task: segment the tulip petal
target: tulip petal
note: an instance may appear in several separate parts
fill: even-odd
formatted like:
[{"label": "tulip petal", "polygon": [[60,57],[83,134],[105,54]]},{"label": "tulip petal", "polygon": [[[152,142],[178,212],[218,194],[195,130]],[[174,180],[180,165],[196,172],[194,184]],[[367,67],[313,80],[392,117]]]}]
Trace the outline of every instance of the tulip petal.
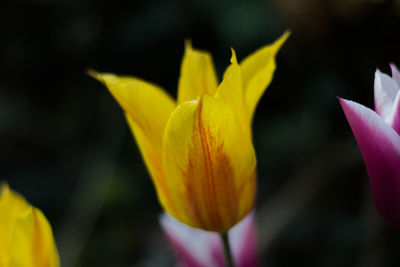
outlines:
[{"label": "tulip petal", "polygon": [[395,81],[390,77],[388,75],[377,70],[375,73],[374,89],[375,105],[375,110],[387,123],[391,124],[391,120],[392,120],[391,116],[392,110],[396,96],[399,92],[399,88]]},{"label": "tulip petal", "polygon": [[383,119],[370,109],[352,101],[341,99],[339,100],[362,153],[369,176],[372,194],[376,207],[384,219],[390,224],[400,227],[400,137],[391,126],[385,123]]},{"label": "tulip petal", "polygon": [[59,258],[51,227],[47,220],[41,211],[33,207],[20,195],[12,190],[6,184],[2,184],[0,190],[0,266],[11,266],[50,267],[55,267],[59,266]]},{"label": "tulip petal", "polygon": [[253,211],[248,215],[239,223],[232,228],[229,232],[229,240],[230,240],[233,253],[233,256],[235,260],[236,266],[240,267],[254,267],[258,266],[257,247],[256,229],[255,222],[255,216]]},{"label": "tulip petal", "polygon": [[218,85],[216,74],[211,55],[207,52],[195,49],[192,48],[191,44],[188,40],[185,45],[185,53],[182,61],[181,70],[178,86],[178,103],[182,103],[186,101],[193,100],[204,94],[214,95]]},{"label": "tulip petal", "polygon": [[1,217],[0,222],[0,266],[7,266],[4,262],[6,258],[6,254],[8,254],[9,246],[14,226],[15,221],[21,213],[25,213],[30,210],[30,206],[23,197],[16,193],[11,190],[10,189],[7,184],[3,183],[0,187],[0,213]]},{"label": "tulip petal", "polygon": [[244,59],[240,64],[242,71],[243,79],[243,83],[245,90],[245,99],[250,121],[251,121],[256,107],[259,100],[272,80],[276,66],[275,61],[275,57],[280,48],[289,36],[290,32],[285,32],[279,39],[272,44],[261,48]]},{"label": "tulip petal", "polygon": [[137,143],[156,188],[157,193],[162,206],[168,206],[172,208],[171,201],[167,187],[162,161],[162,139],[165,126],[170,115],[176,106],[174,101],[167,93],[157,86],[133,77],[123,77],[110,74],[99,74],[93,72],[90,74],[105,84],[111,93],[125,112],[126,118]]},{"label": "tulip petal", "polygon": [[392,78],[397,84],[400,89],[400,73],[398,69],[395,64],[391,63],[390,65],[392,73]]},{"label": "tulip petal", "polygon": [[178,260],[184,264],[184,266],[203,267],[209,267],[218,266],[211,252],[211,251],[219,241],[218,233],[205,231],[197,228],[193,228],[176,220],[176,219],[164,212],[160,218],[160,223],[173,250]]},{"label": "tulip petal", "polygon": [[[218,233],[206,231],[188,226],[178,221],[169,215],[164,213],[160,218],[160,223],[173,250],[179,261],[183,266],[204,267],[224,267],[224,253],[220,238]],[[242,220],[229,231],[229,238],[231,246],[233,259],[236,267],[257,267],[257,262],[255,232],[254,212],[252,212]]]},{"label": "tulip petal", "polygon": [[218,232],[225,232],[248,213],[252,209],[255,192],[255,167],[256,163],[255,154],[250,138],[245,134],[230,107],[220,100],[204,94],[200,99],[181,104],[171,115],[164,134],[163,153],[163,161],[169,186],[181,213],[177,215],[171,214],[177,219],[191,226]]},{"label": "tulip petal", "polygon": [[26,213],[22,215],[17,219],[13,233],[12,239],[10,245],[10,266],[54,267],[59,266],[59,259],[51,227],[41,211],[33,207]]},{"label": "tulip petal", "polygon": [[217,89],[215,97],[220,99],[230,106],[232,110],[241,124],[246,133],[250,136],[251,134],[250,121],[249,123],[247,111],[245,104],[244,93],[242,82],[242,78],[240,66],[238,65],[235,52],[232,48],[232,52],[231,65],[227,69],[227,71],[225,72],[223,80]]},{"label": "tulip petal", "polygon": [[[398,90],[396,97],[394,101],[390,115],[390,122],[391,126],[395,129],[396,132],[400,134],[400,90]],[[392,79],[396,82],[399,89],[400,89],[400,73],[398,69],[394,64],[390,64],[390,65],[392,72]]]},{"label": "tulip petal", "polygon": [[389,115],[389,123],[395,131],[399,134],[400,134],[400,90],[399,90],[394,101],[391,111]]}]

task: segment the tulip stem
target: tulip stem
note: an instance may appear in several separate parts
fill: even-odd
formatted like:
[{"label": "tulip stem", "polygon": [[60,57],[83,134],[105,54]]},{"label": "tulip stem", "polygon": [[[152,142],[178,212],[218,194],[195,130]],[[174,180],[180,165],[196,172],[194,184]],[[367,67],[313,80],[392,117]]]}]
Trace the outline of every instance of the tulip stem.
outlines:
[{"label": "tulip stem", "polygon": [[222,233],[220,234],[224,249],[225,259],[225,266],[228,267],[234,267],[230,245],[228,237],[228,233]]}]

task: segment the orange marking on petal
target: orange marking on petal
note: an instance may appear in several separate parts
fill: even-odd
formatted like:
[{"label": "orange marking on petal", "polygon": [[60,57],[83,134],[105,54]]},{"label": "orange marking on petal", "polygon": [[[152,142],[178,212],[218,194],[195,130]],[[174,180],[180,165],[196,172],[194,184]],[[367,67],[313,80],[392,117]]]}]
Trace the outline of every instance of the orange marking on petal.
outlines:
[{"label": "orange marking on petal", "polygon": [[234,179],[234,171],[229,158],[224,151],[224,141],[217,136],[213,135],[212,126],[211,122],[203,120],[202,113],[202,103],[199,107],[195,116],[193,127],[192,146],[189,152],[189,156],[187,168],[183,172],[189,210],[195,220],[199,223],[201,228],[220,232],[225,231],[238,219],[239,213],[239,192],[236,187]]}]

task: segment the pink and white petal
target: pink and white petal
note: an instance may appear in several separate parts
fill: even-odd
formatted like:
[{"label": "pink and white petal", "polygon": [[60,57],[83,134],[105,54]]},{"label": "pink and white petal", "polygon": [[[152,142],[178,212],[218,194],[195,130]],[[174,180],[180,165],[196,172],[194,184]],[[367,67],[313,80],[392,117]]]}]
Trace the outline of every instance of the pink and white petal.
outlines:
[{"label": "pink and white petal", "polygon": [[400,136],[391,126],[383,121],[383,119],[370,109],[355,102],[338,98],[362,153],[370,180],[371,190],[375,204],[382,217],[390,224],[400,229]]},{"label": "pink and white petal", "polygon": [[[230,229],[228,233],[229,241],[231,246],[233,259],[236,267],[257,267],[258,265],[257,245],[256,238],[256,234],[255,215],[253,210],[244,218],[240,222]],[[212,246],[212,253],[214,261],[216,262],[218,266],[222,267],[226,266],[225,265],[224,253],[221,241],[219,240]]]},{"label": "pink and white petal", "polygon": [[[177,258],[183,266],[198,267],[225,267],[225,262],[223,249],[219,234],[212,232],[206,231],[188,226],[178,221],[168,214],[165,213],[160,216],[160,222],[164,232]],[[258,266],[256,244],[255,221],[254,212],[251,212],[242,220],[229,231],[229,238],[233,256],[236,267],[254,267]]]},{"label": "pink and white petal", "polygon": [[[214,232],[210,232],[191,227],[178,221],[166,213],[163,213],[160,218],[160,223],[169,243],[178,260],[183,266],[194,267],[220,267],[217,261],[212,254],[212,249],[213,251],[219,242],[219,238],[218,234]],[[218,245],[216,249],[222,249]]]},{"label": "pink and white petal", "polygon": [[390,124],[395,131],[399,134],[400,134],[400,90],[399,90],[396,96],[389,118]]},{"label": "pink and white petal", "polygon": [[386,74],[383,73],[376,69],[375,75],[374,88],[375,110],[385,121],[389,123],[389,118],[392,107],[397,94],[399,90],[399,87],[395,81],[390,77]]},{"label": "pink and white petal", "polygon": [[400,87],[400,73],[398,69],[394,63],[391,63],[390,65],[392,73],[392,79],[396,82],[399,87]]},{"label": "pink and white petal", "polygon": [[218,236],[218,240],[212,244],[210,252],[214,262],[216,263],[216,266],[221,267],[225,267],[225,257],[223,247],[220,236]]},{"label": "pink and white petal", "polygon": [[232,245],[232,251],[236,266],[241,267],[254,267],[258,266],[257,247],[256,235],[255,216],[254,211],[248,215],[240,222],[231,229],[229,233],[229,238]]}]

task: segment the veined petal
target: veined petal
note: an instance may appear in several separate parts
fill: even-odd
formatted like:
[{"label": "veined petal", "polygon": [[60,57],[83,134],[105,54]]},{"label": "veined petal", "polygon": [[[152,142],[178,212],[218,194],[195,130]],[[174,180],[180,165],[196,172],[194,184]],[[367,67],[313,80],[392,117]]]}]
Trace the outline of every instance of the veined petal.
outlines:
[{"label": "veined petal", "polygon": [[375,73],[374,89],[375,109],[378,114],[388,123],[391,124],[391,115],[395,99],[399,91],[399,87],[395,81],[390,77],[388,75],[377,70]]},{"label": "veined petal", "polygon": [[391,63],[390,65],[392,73],[392,78],[397,84],[400,89],[400,73],[398,69],[395,64]]},{"label": "veined petal", "polygon": [[163,206],[171,206],[170,201],[169,191],[167,187],[162,161],[162,139],[165,126],[170,115],[176,105],[173,99],[163,90],[157,86],[139,79],[132,77],[117,76],[112,74],[102,74],[91,72],[92,76],[105,84],[111,93],[125,112],[126,118],[143,157],[146,165],[150,173],[160,201]]},{"label": "veined petal", "polygon": [[279,39],[272,44],[261,48],[244,59],[240,64],[242,71],[243,82],[245,93],[245,99],[250,121],[251,121],[256,107],[259,100],[272,80],[276,66],[275,61],[275,57],[280,48],[289,36],[290,32],[285,32]]},{"label": "veined petal", "polygon": [[[224,254],[223,249],[219,235],[216,233],[193,228],[178,221],[169,215],[164,213],[160,218],[160,223],[174,252],[177,257],[179,262],[184,266],[199,267],[224,267]],[[254,267],[258,266],[257,261],[257,256],[255,234],[254,212],[251,212],[228,232],[233,257],[236,267]]]},{"label": "veined petal", "polygon": [[210,231],[225,232],[247,214],[252,209],[255,193],[255,167],[256,163],[255,154],[250,138],[245,134],[230,107],[220,100],[204,94],[200,99],[181,104],[172,114],[169,120],[164,134],[163,149],[163,161],[169,186],[181,213],[173,216],[179,220],[189,225]]},{"label": "veined petal", "polygon": [[390,224],[399,228],[400,226],[400,137],[398,133],[379,116],[372,110],[352,101],[341,99],[339,100],[362,153],[369,176],[373,198],[376,206],[382,217]]},{"label": "veined petal", "polygon": [[191,44],[188,40],[185,44],[185,52],[181,66],[181,72],[178,85],[178,103],[182,103],[189,100],[193,100],[204,94],[214,95],[218,84],[216,74],[211,55],[207,52],[195,49],[192,48]]},{"label": "veined petal", "polygon": [[224,75],[223,80],[217,89],[215,97],[220,99],[230,106],[232,110],[235,114],[245,132],[250,136],[251,136],[250,130],[251,131],[249,118],[245,104],[244,93],[243,87],[241,70],[239,65],[238,65],[235,51],[231,48],[232,52],[231,65],[227,69]]}]

